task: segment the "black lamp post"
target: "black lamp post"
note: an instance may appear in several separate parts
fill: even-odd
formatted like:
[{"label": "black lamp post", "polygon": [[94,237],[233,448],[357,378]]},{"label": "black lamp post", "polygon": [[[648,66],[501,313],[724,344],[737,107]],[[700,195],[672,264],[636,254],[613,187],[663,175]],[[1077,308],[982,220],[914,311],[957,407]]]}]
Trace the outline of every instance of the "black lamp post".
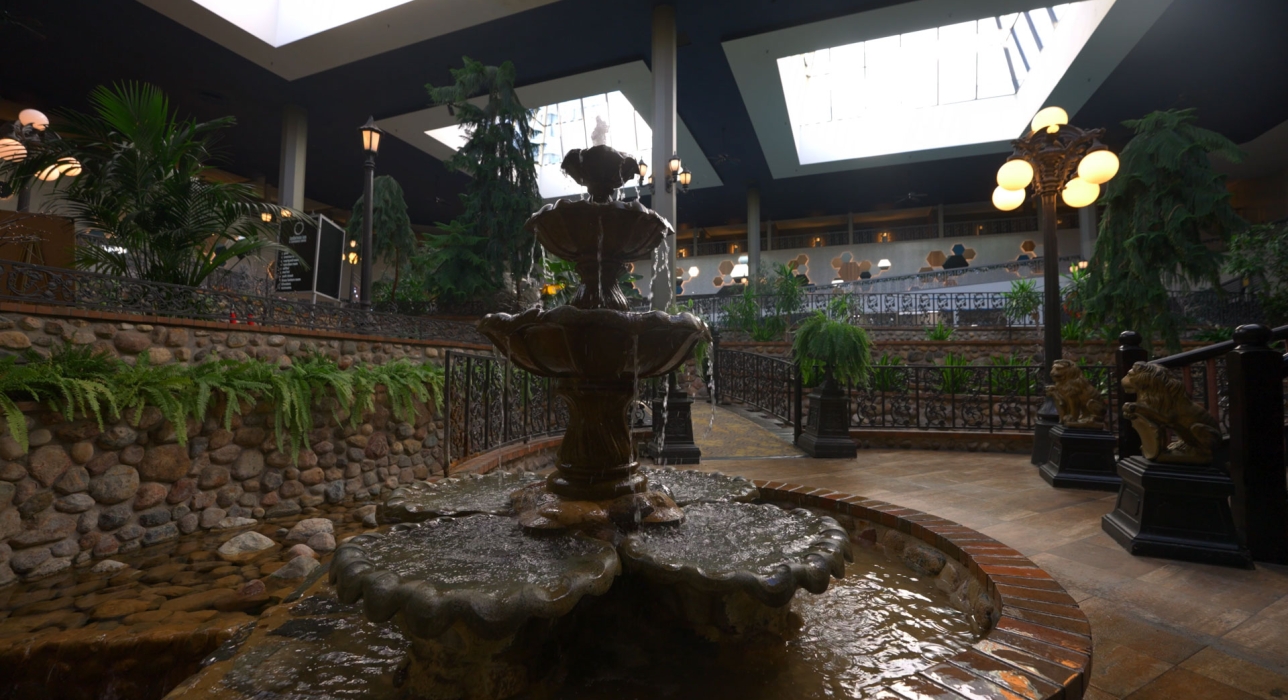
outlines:
[{"label": "black lamp post", "polygon": [[[1058,107],[1047,107],[1036,114],[1027,135],[1013,142],[1014,153],[999,170],[992,203],[999,209],[1007,211],[1020,207],[1025,197],[1025,188],[1032,184],[1034,192],[1041,198],[1041,231],[1043,239],[1044,279],[1043,327],[1044,333],[1044,370],[1048,376],[1053,362],[1062,357],[1061,308],[1058,242],[1056,234],[1056,199],[1058,194],[1069,207],[1079,208],[1094,204],[1100,193],[1100,185],[1114,177],[1118,168],[1118,158],[1099,141],[1104,129],[1085,130],[1069,125],[1067,112]],[[1048,459],[1050,429],[1059,421],[1053,400],[1049,396],[1039,410],[1032,458],[1033,464],[1044,464]]]},{"label": "black lamp post", "polygon": [[374,122],[373,118],[369,117],[368,121],[359,129],[362,136],[363,150],[366,157],[364,164],[365,171],[364,186],[364,216],[360,257],[361,273],[359,300],[362,307],[371,308],[371,295],[373,216],[373,198],[375,158],[378,151],[381,136],[383,132]]}]

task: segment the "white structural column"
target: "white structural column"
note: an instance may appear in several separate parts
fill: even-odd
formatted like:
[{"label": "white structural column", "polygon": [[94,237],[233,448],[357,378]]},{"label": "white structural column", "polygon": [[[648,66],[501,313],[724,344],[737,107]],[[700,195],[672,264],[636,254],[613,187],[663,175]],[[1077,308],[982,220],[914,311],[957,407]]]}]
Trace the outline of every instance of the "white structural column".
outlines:
[{"label": "white structural column", "polygon": [[[678,186],[673,186],[667,192],[668,162],[676,150],[676,35],[674,6],[660,5],[653,10],[652,37],[653,117],[651,126],[653,135],[651,171],[654,175],[653,186],[652,207],[674,227],[678,226],[676,214],[676,198]],[[671,303],[675,293],[676,241],[674,233],[666,239],[668,258],[664,270],[660,270],[661,279],[655,277],[651,284],[652,308],[665,310]]]},{"label": "white structural column", "polygon": [[307,112],[303,109],[294,105],[284,108],[280,159],[279,164],[278,203],[283,206],[301,210],[304,206],[304,191],[307,143]]},{"label": "white structural column", "polygon": [[1097,233],[1098,223],[1097,209],[1094,204],[1079,209],[1079,234],[1080,250],[1083,260],[1090,260],[1094,250],[1094,241]]},{"label": "white structural column", "polygon": [[747,193],[747,221],[748,239],[747,243],[749,279],[757,281],[760,277],[760,232],[761,228],[760,213],[760,194],[757,187],[750,187]]}]

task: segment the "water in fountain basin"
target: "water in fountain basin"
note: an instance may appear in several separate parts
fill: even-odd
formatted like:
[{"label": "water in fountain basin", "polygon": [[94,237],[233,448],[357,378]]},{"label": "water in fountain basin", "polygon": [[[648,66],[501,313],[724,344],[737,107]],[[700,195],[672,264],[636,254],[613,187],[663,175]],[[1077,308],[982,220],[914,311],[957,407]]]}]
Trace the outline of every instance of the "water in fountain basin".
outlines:
[{"label": "water in fountain basin", "polygon": [[716,396],[716,378],[714,372],[714,365],[713,356],[715,349],[709,345],[706,360],[707,377],[709,377],[708,390],[711,407],[709,422],[704,437],[711,437],[716,419],[717,394]]}]

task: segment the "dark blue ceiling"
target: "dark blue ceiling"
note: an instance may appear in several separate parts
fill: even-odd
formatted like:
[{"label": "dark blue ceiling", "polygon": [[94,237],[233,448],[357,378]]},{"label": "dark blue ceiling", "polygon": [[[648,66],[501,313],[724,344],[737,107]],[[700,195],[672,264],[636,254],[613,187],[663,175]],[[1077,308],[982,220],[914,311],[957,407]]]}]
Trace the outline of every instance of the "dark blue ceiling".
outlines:
[{"label": "dark blue ceiling", "polygon": [[[306,196],[339,207],[348,207],[361,191],[361,156],[356,128],[369,114],[385,118],[428,106],[424,84],[445,84],[463,54],[490,64],[512,60],[524,85],[637,60],[649,61],[651,0],[567,0],[288,82],[133,0],[0,0],[0,8],[34,28],[42,37],[11,24],[0,25],[0,43],[7,58],[0,98],[44,108],[85,108],[85,97],[96,84],[127,80],[144,80],[164,87],[181,113],[201,119],[234,114],[239,124],[225,138],[226,170],[276,182],[283,105],[298,103],[310,112]],[[773,180],[720,43],[726,40],[894,4],[898,0],[678,0],[678,111],[725,183],[723,187],[696,190],[679,198],[679,222],[705,227],[744,219],[746,186],[756,184],[762,192],[762,217],[776,219],[884,208],[910,192],[927,193],[926,204],[987,201],[999,156],[984,156]],[[1288,0],[1176,0],[1072,120],[1081,126],[1109,126],[1109,145],[1120,149],[1128,136],[1118,123],[1159,108],[1197,107],[1201,124],[1243,143],[1288,119]],[[448,220],[456,211],[465,176],[445,170],[440,161],[391,137],[382,147],[377,169],[398,179],[406,191],[413,221],[424,224]]]}]

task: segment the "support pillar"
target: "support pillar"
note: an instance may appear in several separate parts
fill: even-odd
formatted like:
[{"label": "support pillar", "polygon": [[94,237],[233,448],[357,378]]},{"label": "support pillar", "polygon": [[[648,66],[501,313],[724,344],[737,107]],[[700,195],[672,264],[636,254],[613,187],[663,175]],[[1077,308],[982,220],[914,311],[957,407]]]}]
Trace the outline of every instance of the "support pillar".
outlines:
[{"label": "support pillar", "polygon": [[302,210],[304,206],[304,191],[307,143],[307,112],[298,106],[287,106],[284,110],[280,157],[279,164],[278,202],[281,206]]},{"label": "support pillar", "polygon": [[760,195],[757,188],[751,186],[747,193],[747,221],[748,239],[747,246],[749,279],[755,280],[760,278]]},{"label": "support pillar", "polygon": [[[652,91],[653,95],[652,146],[652,171],[654,175],[654,189],[651,208],[668,221],[674,228],[678,226],[676,207],[677,184],[667,187],[668,163],[672,155],[676,153],[676,35],[674,6],[660,5],[653,9],[652,24]],[[666,310],[675,297],[676,239],[673,233],[665,239],[667,260],[660,279],[656,272],[651,285],[653,309]]]}]

